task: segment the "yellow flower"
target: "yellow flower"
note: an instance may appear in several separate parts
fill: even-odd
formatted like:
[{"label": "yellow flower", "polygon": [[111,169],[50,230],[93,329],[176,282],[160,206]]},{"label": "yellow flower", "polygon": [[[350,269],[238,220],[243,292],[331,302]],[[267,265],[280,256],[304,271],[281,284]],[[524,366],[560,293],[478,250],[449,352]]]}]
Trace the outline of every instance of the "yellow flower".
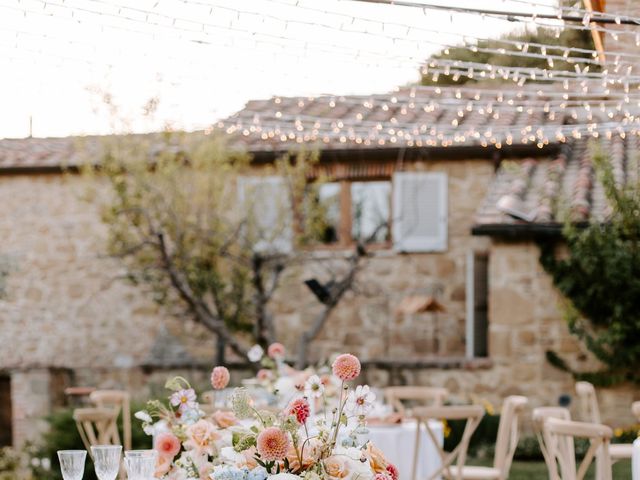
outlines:
[{"label": "yellow flower", "polygon": [[450,426],[446,420],[442,420],[444,428],[444,432],[443,430],[444,436],[446,438],[448,438],[451,433],[451,428]]},{"label": "yellow flower", "polygon": [[616,437],[620,437],[622,436],[624,432],[622,428],[618,428],[614,429],[614,436]]},{"label": "yellow flower", "polygon": [[487,414],[492,416],[495,415],[495,410],[493,406],[489,401],[485,400],[483,400],[483,405]]}]

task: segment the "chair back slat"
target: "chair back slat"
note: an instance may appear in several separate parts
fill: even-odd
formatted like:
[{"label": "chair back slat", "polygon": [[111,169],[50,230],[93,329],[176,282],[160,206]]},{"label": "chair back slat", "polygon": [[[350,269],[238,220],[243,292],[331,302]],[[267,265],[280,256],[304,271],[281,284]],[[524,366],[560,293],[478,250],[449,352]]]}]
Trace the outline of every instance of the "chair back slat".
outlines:
[{"label": "chair back slat", "polygon": [[[548,470],[550,471],[553,467],[551,464],[555,461],[551,457],[544,439],[543,433],[544,423],[548,418],[556,418],[564,420],[572,420],[568,409],[561,407],[539,407],[532,410],[532,416],[534,432],[536,436]],[[571,438],[564,438],[566,439],[555,447],[563,450],[561,457],[570,460],[570,464],[566,467],[568,472],[575,471],[575,455],[573,449],[573,442]],[[563,473],[564,478],[567,473]]]},{"label": "chair back slat", "polygon": [[506,398],[502,406],[496,442],[494,461],[494,467],[501,472],[501,476],[505,479],[508,474],[517,445],[519,438],[519,419],[522,412],[528,403],[528,399],[523,396],[517,396],[513,395]]},{"label": "chair back slat", "polygon": [[[454,480],[462,480],[462,468],[465,463],[469,443],[474,432],[477,428],[484,415],[484,408],[478,405],[470,405],[468,406],[449,406],[417,407],[413,409],[412,416],[416,418],[417,424],[412,475],[412,480],[416,480],[422,426],[423,424],[441,459],[441,465],[439,469],[432,473],[428,480],[438,479],[443,472],[448,478],[453,479],[451,468],[455,460],[458,469]],[[429,420],[466,420],[465,427],[460,442],[451,452],[446,453],[440,445],[436,436],[429,425]]]},{"label": "chair back slat", "polygon": [[95,390],[90,395],[90,399],[98,408],[111,409],[115,413],[116,420],[122,411],[122,427],[124,442],[124,450],[131,450],[132,446],[132,431],[131,420],[130,397],[129,393],[125,391],[115,390]]},{"label": "chair back slat", "polygon": [[117,414],[113,409],[99,408],[80,408],[74,410],[73,417],[79,433],[85,447],[90,454],[91,451],[90,447],[96,445],[120,445],[120,439],[117,424]]},{"label": "chair back slat", "polygon": [[[611,461],[609,450],[609,443],[613,431],[607,426],[598,424],[572,421],[549,417],[544,420],[543,431],[544,440],[550,460],[548,465],[550,480],[583,480],[592,461],[596,457],[596,468],[599,473],[600,480],[612,480]],[[589,448],[576,472],[576,463],[574,451],[574,441],[575,437],[588,439],[590,443]]]},{"label": "chair back slat", "polygon": [[385,389],[385,396],[387,403],[393,406],[394,410],[404,416],[408,414],[404,402],[407,401],[416,402],[423,406],[431,405],[432,406],[438,406],[443,405],[450,392],[445,388],[437,387],[411,386],[397,386],[395,387],[389,387]]},{"label": "chair back slat", "polygon": [[576,393],[580,401],[581,413],[583,421],[599,424],[601,423],[601,417],[598,403],[595,388],[591,383],[585,381],[576,382],[575,389],[576,387]]},{"label": "chair back slat", "polygon": [[631,406],[632,413],[638,422],[640,422],[640,401],[635,401],[637,402],[633,402],[632,407]]}]

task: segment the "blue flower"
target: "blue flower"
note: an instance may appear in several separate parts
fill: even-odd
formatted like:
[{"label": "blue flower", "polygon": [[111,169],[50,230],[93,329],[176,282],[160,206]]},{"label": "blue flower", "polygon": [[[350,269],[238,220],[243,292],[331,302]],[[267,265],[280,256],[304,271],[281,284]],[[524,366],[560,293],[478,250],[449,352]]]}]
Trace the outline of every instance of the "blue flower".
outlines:
[{"label": "blue flower", "polygon": [[245,468],[241,469],[236,467],[227,466],[223,466],[215,471],[213,474],[213,480],[247,480],[247,474],[250,472]]},{"label": "blue flower", "polygon": [[265,468],[259,466],[248,472],[247,480],[265,480],[268,476],[268,474]]}]

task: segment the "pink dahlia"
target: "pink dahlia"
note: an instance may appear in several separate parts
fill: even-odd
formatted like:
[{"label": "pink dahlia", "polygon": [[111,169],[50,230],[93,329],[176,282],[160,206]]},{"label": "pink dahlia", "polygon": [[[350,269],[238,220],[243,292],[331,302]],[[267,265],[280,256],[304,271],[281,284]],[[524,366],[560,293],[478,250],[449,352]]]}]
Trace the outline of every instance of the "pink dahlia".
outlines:
[{"label": "pink dahlia", "polygon": [[310,406],[308,401],[304,398],[299,398],[292,401],[289,405],[287,411],[288,415],[294,415],[300,424],[304,424],[310,415]]},{"label": "pink dahlia", "polygon": [[341,380],[346,381],[352,380],[360,374],[361,368],[360,361],[354,355],[348,354],[341,354],[334,360],[332,367],[333,374]]},{"label": "pink dahlia", "polygon": [[388,475],[384,473],[376,473],[374,477],[373,476],[373,480],[391,480],[389,475]]},{"label": "pink dahlia", "polygon": [[283,459],[287,454],[289,448],[290,442],[288,435],[282,430],[276,427],[269,427],[262,431],[257,438],[257,450],[262,461],[274,461]]},{"label": "pink dahlia", "polygon": [[230,378],[230,374],[227,368],[223,366],[217,366],[212,370],[211,377],[211,384],[214,389],[219,390],[224,389],[228,385]]},{"label": "pink dahlia", "polygon": [[392,480],[398,480],[399,478],[399,471],[397,467],[393,464],[389,463],[386,468],[387,471]]},{"label": "pink dahlia", "polygon": [[268,346],[267,355],[273,359],[279,358],[283,358],[285,355],[285,347],[280,343],[275,342]]},{"label": "pink dahlia", "polygon": [[161,457],[174,458],[179,452],[181,448],[181,444],[179,439],[172,433],[168,432],[164,432],[159,434],[156,438],[155,445],[155,449]]}]

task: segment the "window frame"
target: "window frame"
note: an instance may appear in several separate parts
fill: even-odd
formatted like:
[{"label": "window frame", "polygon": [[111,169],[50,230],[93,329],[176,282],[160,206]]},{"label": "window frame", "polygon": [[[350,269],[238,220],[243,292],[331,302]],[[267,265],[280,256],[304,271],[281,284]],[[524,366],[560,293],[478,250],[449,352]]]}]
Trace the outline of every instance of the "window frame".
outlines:
[{"label": "window frame", "polygon": [[[389,211],[388,225],[389,233],[389,240],[382,242],[373,242],[366,245],[367,249],[374,251],[385,250],[391,250],[393,245],[392,231],[393,193],[393,185],[392,176],[386,175],[371,175],[369,176],[363,176],[344,178],[329,181],[328,183],[335,183],[339,184],[339,209],[340,217],[337,230],[338,236],[338,241],[334,243],[312,243],[304,246],[303,250],[320,251],[340,251],[352,248],[357,244],[352,235],[352,228],[353,224],[352,213],[352,201],[351,188],[353,183],[382,182],[388,182],[390,186]],[[303,228],[301,225],[296,228]]]}]

